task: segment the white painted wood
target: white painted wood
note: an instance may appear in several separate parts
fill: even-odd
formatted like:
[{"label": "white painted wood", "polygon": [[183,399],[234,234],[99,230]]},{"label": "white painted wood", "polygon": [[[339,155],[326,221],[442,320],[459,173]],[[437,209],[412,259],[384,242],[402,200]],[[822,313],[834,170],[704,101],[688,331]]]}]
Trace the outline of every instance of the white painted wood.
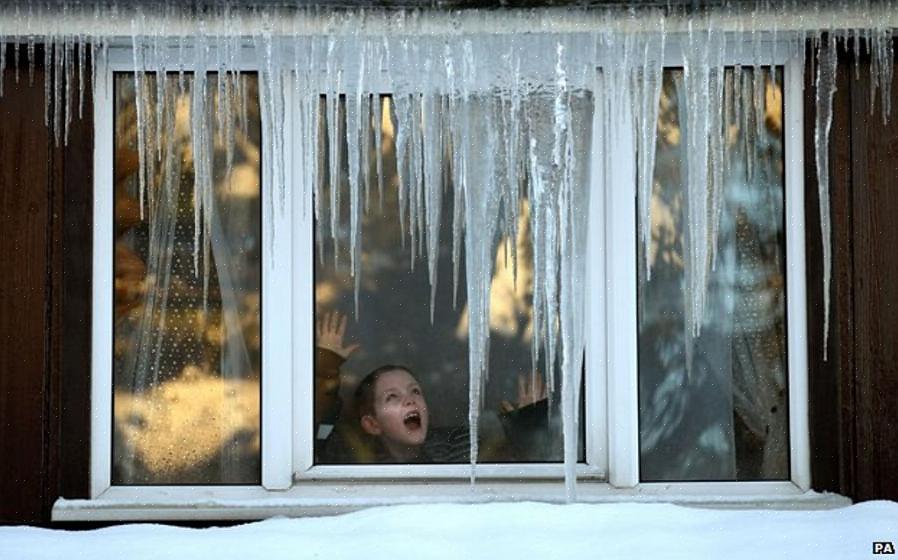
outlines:
[{"label": "white painted wood", "polygon": [[91,379],[90,486],[90,496],[96,497],[109,488],[111,483],[112,445],[112,396],[113,320],[114,192],[113,165],[114,123],[113,76],[106,66],[102,55],[98,53],[97,74],[94,79],[94,110],[95,128],[94,151],[93,256],[92,272]]},{"label": "white painted wood", "polygon": [[[285,207],[281,208],[270,177],[263,177],[263,264],[262,487],[173,487],[161,489],[110,486],[112,405],[112,188],[113,134],[112,69],[130,71],[134,62],[127,48],[109,50],[111,66],[96,83],[95,112],[97,131],[95,154],[94,299],[92,385],[91,496],[105,501],[60,506],[60,519],[85,519],[79,515],[125,515],[129,519],[159,518],[160,511],[177,517],[203,511],[216,518],[230,517],[228,507],[239,513],[281,511],[268,503],[249,505],[239,500],[268,500],[300,491],[323,494],[320,505],[292,505],[297,509],[346,507],[344,502],[325,499],[351,479],[467,479],[470,471],[466,465],[313,466],[314,287],[311,193],[300,195],[301,160],[290,157]],[[801,64],[791,58],[786,67],[786,185],[790,400],[791,482],[639,484],[636,257],[637,253],[635,132],[630,126],[629,108],[600,102],[594,118],[594,148],[606,140],[610,150],[603,161],[593,151],[593,173],[589,241],[589,340],[587,349],[586,412],[587,464],[578,465],[577,475],[589,479],[608,478],[610,486],[587,481],[577,496],[587,501],[605,494],[624,497],[690,495],[706,500],[718,495],[760,496],[769,494],[794,496],[810,487],[807,409],[807,377],[802,156]],[[479,482],[473,494],[466,483],[463,491],[440,490],[439,499],[454,501],[497,487],[489,479],[562,478],[561,464],[478,465]],[[408,495],[409,484],[353,484],[355,496],[394,496]],[[494,496],[493,500],[524,496],[551,500],[539,492],[557,483],[531,482]],[[290,114],[284,153],[295,154],[296,121]],[[205,509],[188,506],[198,495],[222,503]],[[291,485],[294,473],[297,479],[325,480],[331,483]],[[674,44],[665,60],[677,60],[682,51]],[[165,500],[153,506],[136,502],[165,495]],[[245,51],[246,69],[252,68],[252,51]],[[288,87],[288,108],[297,105]],[[788,55],[784,44],[776,57]]]},{"label": "white painted wood", "polygon": [[784,69],[785,164],[786,262],[788,267],[786,292],[787,296],[789,423],[791,480],[800,488],[807,490],[811,486],[810,465],[809,418],[807,322],[805,250],[803,133],[803,88],[804,70],[801,58],[796,55],[789,60]]},{"label": "white painted wood", "polygon": [[[313,466],[314,456],[314,376],[315,344],[314,322],[315,318],[314,297],[314,246],[313,185],[304,185],[305,192],[301,192],[302,177],[308,175],[308,170],[302,168],[302,159],[294,156],[292,160],[293,215],[292,221],[293,251],[292,285],[293,293],[293,316],[294,334],[292,342],[293,358],[293,447],[294,473],[303,473]],[[295,135],[303,134],[298,128],[299,120],[294,114],[293,129]],[[297,154],[299,148],[296,142],[286,153]],[[296,106],[305,100],[294,100],[292,106]]]},{"label": "white painted wood", "polygon": [[606,147],[604,122],[605,116],[605,101],[601,94],[601,74],[596,72],[596,86],[594,90],[594,110],[592,126],[592,144],[590,168],[590,197],[587,270],[587,330],[585,380],[585,430],[586,462],[607,476],[608,463],[607,390],[606,303],[604,287],[606,283],[605,208],[605,187],[606,169],[604,156]]},{"label": "white painted wood", "polygon": [[[262,396],[262,485],[269,489],[286,489],[292,485],[293,459],[292,447],[293,443],[292,363],[293,353],[293,298],[292,271],[293,237],[291,233],[291,216],[293,205],[294,189],[286,184],[283,193],[277,193],[272,173],[262,172],[262,228],[263,244],[262,275],[262,370],[261,384]],[[283,133],[289,146],[292,142],[292,127],[283,123],[272,123],[276,130],[268,130],[266,120],[262,119],[262,139]],[[263,141],[263,150],[272,143]]]},{"label": "white painted wood", "polygon": [[[500,501],[533,501],[564,503],[565,497],[563,481],[522,483],[498,481],[485,481],[472,488],[468,482],[451,483],[383,485],[378,483],[300,484],[285,492],[272,493],[258,487],[168,487],[112,488],[96,500],[57,500],[52,511],[53,521],[195,520],[206,519],[256,519],[274,516],[316,516],[343,513],[367,507],[427,503],[482,503]],[[578,485],[578,500],[583,503],[659,502],[718,508],[826,509],[850,505],[850,500],[839,495],[804,492],[789,482],[722,483],[695,483],[680,485],[641,485],[635,489],[620,489],[605,483],[584,482]]]},{"label": "white painted wood", "polygon": [[[758,42],[757,49],[763,66],[768,66],[772,63],[779,65],[785,64],[792,57],[791,48],[788,41],[790,34],[786,33],[780,33],[774,46],[771,34],[767,34]],[[727,40],[724,58],[726,65],[730,66],[738,64],[749,66],[754,65],[755,46],[749,34],[738,40],[734,34],[727,34]],[[688,36],[684,34],[672,34],[668,36],[665,46],[664,61],[665,67],[681,67],[684,62],[684,54],[688,48]]]},{"label": "white painted wood", "polygon": [[[303,479],[318,480],[357,480],[380,479],[395,481],[404,479],[419,480],[453,479],[470,481],[470,466],[465,464],[374,464],[370,465],[318,465],[301,474]],[[477,481],[493,479],[563,479],[565,466],[561,463],[485,464],[477,464]],[[577,476],[586,479],[604,479],[604,470],[597,467],[580,463],[577,467]]]},{"label": "white painted wood", "polygon": [[607,331],[607,361],[609,480],[615,487],[634,487],[639,480],[637,325],[637,277],[636,170],[635,131],[632,126],[632,110],[630,105],[613,96],[608,105],[607,134],[609,148],[607,155],[606,211]]}]

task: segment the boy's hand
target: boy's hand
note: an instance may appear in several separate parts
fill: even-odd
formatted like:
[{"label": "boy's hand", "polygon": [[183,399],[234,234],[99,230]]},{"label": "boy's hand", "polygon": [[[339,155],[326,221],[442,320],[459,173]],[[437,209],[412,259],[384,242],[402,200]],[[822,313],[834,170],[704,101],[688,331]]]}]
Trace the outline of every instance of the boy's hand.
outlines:
[{"label": "boy's hand", "polygon": [[547,398],[547,388],[541,374],[537,373],[536,375],[522,374],[518,375],[518,395],[516,404],[512,405],[509,401],[505,400],[500,403],[500,412],[507,413],[530,405]]},{"label": "boy's hand", "polygon": [[361,346],[357,344],[344,345],[344,338],[347,322],[347,317],[335,311],[326,313],[316,322],[316,328],[317,346],[331,351],[346,359]]}]

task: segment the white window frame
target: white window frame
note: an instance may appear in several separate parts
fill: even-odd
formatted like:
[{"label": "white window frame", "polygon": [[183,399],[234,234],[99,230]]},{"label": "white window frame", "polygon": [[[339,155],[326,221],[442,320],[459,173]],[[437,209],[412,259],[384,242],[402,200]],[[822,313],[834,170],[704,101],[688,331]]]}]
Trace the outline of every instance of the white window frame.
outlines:
[{"label": "white window frame", "polygon": [[[417,501],[564,500],[562,464],[477,465],[478,483],[473,489],[466,481],[471,472],[466,465],[395,465],[337,466],[313,465],[313,418],[314,310],[312,205],[292,187],[301,170],[298,158],[290,160],[284,210],[267,200],[273,193],[271,177],[263,173],[263,232],[278,231],[273,243],[263,243],[263,343],[261,486],[115,486],[111,485],[113,296],[113,72],[134,72],[131,50],[122,46],[99,54],[94,88],[95,160],[91,398],[92,402],[90,500],[58,500],[53,509],[53,520],[193,519],[254,518],[277,514],[298,515],[338,512],[360,507]],[[616,137],[604,139],[602,104],[597,102],[593,126],[593,147],[606,143],[614,153],[603,161],[594,149],[591,188],[604,196],[592,196],[589,236],[589,285],[604,287],[589,292],[586,392],[586,461],[578,465],[578,500],[589,502],[633,500],[703,503],[722,499],[735,503],[845,503],[810,492],[810,459],[808,429],[803,153],[803,56],[778,43],[774,61],[771,43],[763,44],[769,59],[784,67],[784,130],[790,469],[789,481],[642,483],[639,477],[639,432],[636,294],[637,241],[634,130],[628,125],[612,127]],[[297,125],[288,111],[284,154],[290,154]],[[665,67],[681,66],[683,58],[677,45],[667,47]],[[613,107],[609,117],[632,123],[626,107]],[[255,70],[250,57],[246,57],[245,70]],[[287,90],[288,107],[292,106],[292,87]],[[727,64],[746,62],[728,56]],[[605,372],[629,372],[625,375],[609,375]],[[605,161],[616,162],[605,170]],[[412,484],[414,501],[408,496]]]}]

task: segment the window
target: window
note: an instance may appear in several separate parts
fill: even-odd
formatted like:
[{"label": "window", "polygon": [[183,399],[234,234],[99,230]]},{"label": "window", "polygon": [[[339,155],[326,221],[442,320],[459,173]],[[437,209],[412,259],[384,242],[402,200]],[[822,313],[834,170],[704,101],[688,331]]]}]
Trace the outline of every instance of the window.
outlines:
[{"label": "window", "polygon": [[[190,118],[199,101],[195,87],[217,92],[217,77],[211,74],[205,84],[197,84],[193,75],[170,74],[158,85],[156,75],[141,75],[142,83],[136,85],[134,73],[115,73],[114,202],[115,209],[112,484],[260,484],[261,266],[260,128],[256,77],[243,74],[238,81],[227,78],[225,87],[234,87],[236,106],[209,111],[220,118],[208,124],[206,141],[213,152],[206,214],[201,225],[194,222],[195,177],[203,172],[194,156],[198,145],[191,141]],[[225,129],[236,137],[232,154],[224,144]],[[144,158],[145,168],[141,169],[137,151],[142,148],[158,157]],[[138,108],[137,88],[145,88],[146,104]],[[217,95],[204,95],[210,102],[223,103]],[[138,110],[145,128],[138,131]]]},{"label": "window", "polygon": [[[426,491],[443,498],[455,496],[472,471],[467,464],[468,395],[465,275],[453,273],[466,264],[453,245],[455,139],[447,133],[440,141],[439,166],[401,154],[422,147],[421,139],[401,138],[394,123],[450,118],[449,99],[402,98],[386,84],[364,100],[362,124],[349,126],[349,95],[301,94],[289,79],[270,80],[270,70],[248,63],[233,93],[240,106],[224,107],[214,75],[206,78],[206,97],[192,97],[196,68],[175,76],[159,91],[153,73],[142,75],[139,85],[179,101],[154,124],[170,132],[156,149],[177,164],[144,171],[146,182],[167,175],[182,195],[148,199],[147,212],[167,202],[171,217],[162,230],[133,214],[141,176],[122,179],[118,153],[149,141],[135,131],[133,56],[129,49],[111,49],[96,96],[98,140],[94,278],[95,288],[92,491],[95,497],[151,503],[182,497],[284,497],[302,511],[321,503],[345,503],[360,496],[384,503],[401,500],[403,479],[444,480]],[[587,232],[586,350],[576,468],[587,497],[635,486],[642,492],[675,492],[681,482],[757,481],[716,487],[716,492],[796,493],[808,489],[804,328],[800,62],[779,49],[775,76],[763,69],[763,123],[748,106],[726,108],[727,142],[717,250],[708,262],[707,312],[696,339],[686,338],[684,241],[690,230],[685,208],[688,150],[681,55],[675,47],[666,54],[659,116],[648,255],[641,249],[637,188],[637,135],[630,106],[606,90],[612,74],[596,68],[596,90],[575,91],[571,124],[581,167],[576,181],[591,189]],[[492,495],[537,498],[557,489],[564,470],[557,411],[536,415],[540,425],[517,446],[502,415],[486,413],[516,396],[519,372],[531,380],[532,283],[555,280],[538,275],[530,239],[528,185],[513,205],[495,201],[504,217],[487,236],[496,241],[486,257],[493,264],[490,371],[479,427],[479,476],[491,481]],[[405,364],[426,399],[430,427],[460,434],[453,453],[388,461],[359,424],[353,391],[366,373],[383,364]],[[201,223],[200,243],[194,246],[192,154],[199,146],[179,133],[192,102],[208,104],[206,145],[213,155],[204,205],[215,205],[223,222]],[[340,401],[333,386],[316,385],[316,322],[332,321],[332,310],[351,317],[342,341],[362,345],[342,367]],[[476,141],[484,141],[492,106],[511,102],[497,91],[466,98]],[[440,242],[415,218],[414,205],[433,207],[421,183],[441,180]],[[551,122],[554,97],[518,99],[531,127]],[[342,443],[351,454],[322,452],[321,444],[340,431],[339,421],[354,423],[356,440]],[[739,91],[758,70],[729,66],[721,87]],[[327,205],[314,209],[307,170],[316,165]],[[367,201],[350,201],[350,174],[367,173]],[[361,150],[352,156],[345,131],[359,125]],[[223,133],[239,138],[232,153],[219,138]],[[360,222],[361,244],[351,238],[353,218]],[[438,288],[432,297],[430,261],[438,274]],[[360,494],[342,493],[348,478]],[[502,146],[489,156],[501,159],[509,147]],[[122,204],[132,206],[130,219],[118,209]],[[545,372],[545,348],[536,369]],[[149,105],[144,118],[159,119]]]},{"label": "window", "polygon": [[[684,295],[690,279],[686,267],[689,211],[684,201],[688,166],[683,73],[681,69],[665,71],[661,97],[660,130],[652,196],[652,240],[648,262],[640,250],[639,349],[641,479],[646,481],[687,480],[789,480],[788,393],[786,349],[784,169],[782,92],[783,76],[779,67],[773,76],[767,69],[729,68],[722,83],[728,99],[740,98],[742,107],[726,106],[724,127],[730,132],[720,150],[719,176],[723,179],[718,208],[712,208],[719,232],[715,248],[711,246],[707,299],[700,337],[689,340],[691,304]],[[763,94],[765,103],[754,101]]]}]

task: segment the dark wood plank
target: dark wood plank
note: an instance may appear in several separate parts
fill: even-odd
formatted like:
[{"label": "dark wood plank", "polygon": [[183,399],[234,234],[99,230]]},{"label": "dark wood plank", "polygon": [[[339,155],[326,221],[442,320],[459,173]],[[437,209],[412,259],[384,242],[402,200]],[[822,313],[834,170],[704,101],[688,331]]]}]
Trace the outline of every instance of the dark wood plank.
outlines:
[{"label": "dark wood plank", "polygon": [[852,151],[851,147],[852,105],[853,58],[850,52],[841,51],[837,73],[837,91],[834,97],[830,147],[830,194],[833,252],[830,333],[827,361],[822,371],[826,371],[825,392],[811,395],[815,407],[824,408],[829,419],[820,429],[818,441],[823,445],[829,444],[828,464],[830,469],[831,487],[826,489],[850,495],[854,492],[853,462],[847,459],[854,455],[854,411],[852,398],[854,383],[854,293],[853,260]]},{"label": "dark wood plank", "polygon": [[807,301],[810,439],[812,485],[815,490],[839,492],[847,491],[840,476],[843,462],[839,396],[840,374],[850,370],[850,351],[845,351],[846,343],[850,349],[851,328],[851,310],[845,306],[852,284],[850,230],[850,204],[846,207],[846,194],[850,189],[851,152],[846,132],[850,125],[850,101],[845,53],[840,52],[836,95],[833,104],[833,118],[830,147],[830,168],[833,263],[831,286],[831,313],[826,353],[824,349],[825,312],[823,288],[823,256],[815,147],[816,99],[815,75],[816,65],[811,62],[812,50],[808,47],[805,74],[805,92],[804,107],[805,209],[806,228],[805,232]]},{"label": "dark wood plank", "polygon": [[[862,71],[859,78],[852,86],[853,123],[852,130],[854,228],[855,326],[855,387],[854,398],[856,446],[855,463],[856,499],[898,499],[898,479],[894,475],[898,459],[898,410],[894,405],[898,396],[898,317],[894,308],[898,299],[898,254],[894,251],[898,238],[898,194],[894,187],[898,182],[898,118],[883,124],[878,102],[871,110],[869,93],[871,86],[869,72]],[[895,104],[898,92],[893,89],[891,99]]]},{"label": "dark wood plank", "polygon": [[68,498],[84,498],[89,497],[91,328],[92,306],[91,286],[92,262],[93,161],[94,137],[93,105],[89,72],[85,72],[86,83],[83,109],[79,119],[77,99],[73,99],[69,143],[62,151],[64,185],[62,190],[63,210],[61,225],[61,286],[59,383],[57,387],[59,396],[59,495]]},{"label": "dark wood plank", "polygon": [[34,522],[42,519],[45,407],[44,390],[47,350],[46,277],[49,212],[47,195],[48,173],[47,158],[51,140],[43,123],[43,73],[38,69],[33,85],[29,87],[27,78],[15,84],[12,69],[8,67],[1,78],[4,82],[4,97],[0,98],[0,189],[0,331],[0,423],[0,451],[4,464],[4,474],[0,479],[0,522]]}]

